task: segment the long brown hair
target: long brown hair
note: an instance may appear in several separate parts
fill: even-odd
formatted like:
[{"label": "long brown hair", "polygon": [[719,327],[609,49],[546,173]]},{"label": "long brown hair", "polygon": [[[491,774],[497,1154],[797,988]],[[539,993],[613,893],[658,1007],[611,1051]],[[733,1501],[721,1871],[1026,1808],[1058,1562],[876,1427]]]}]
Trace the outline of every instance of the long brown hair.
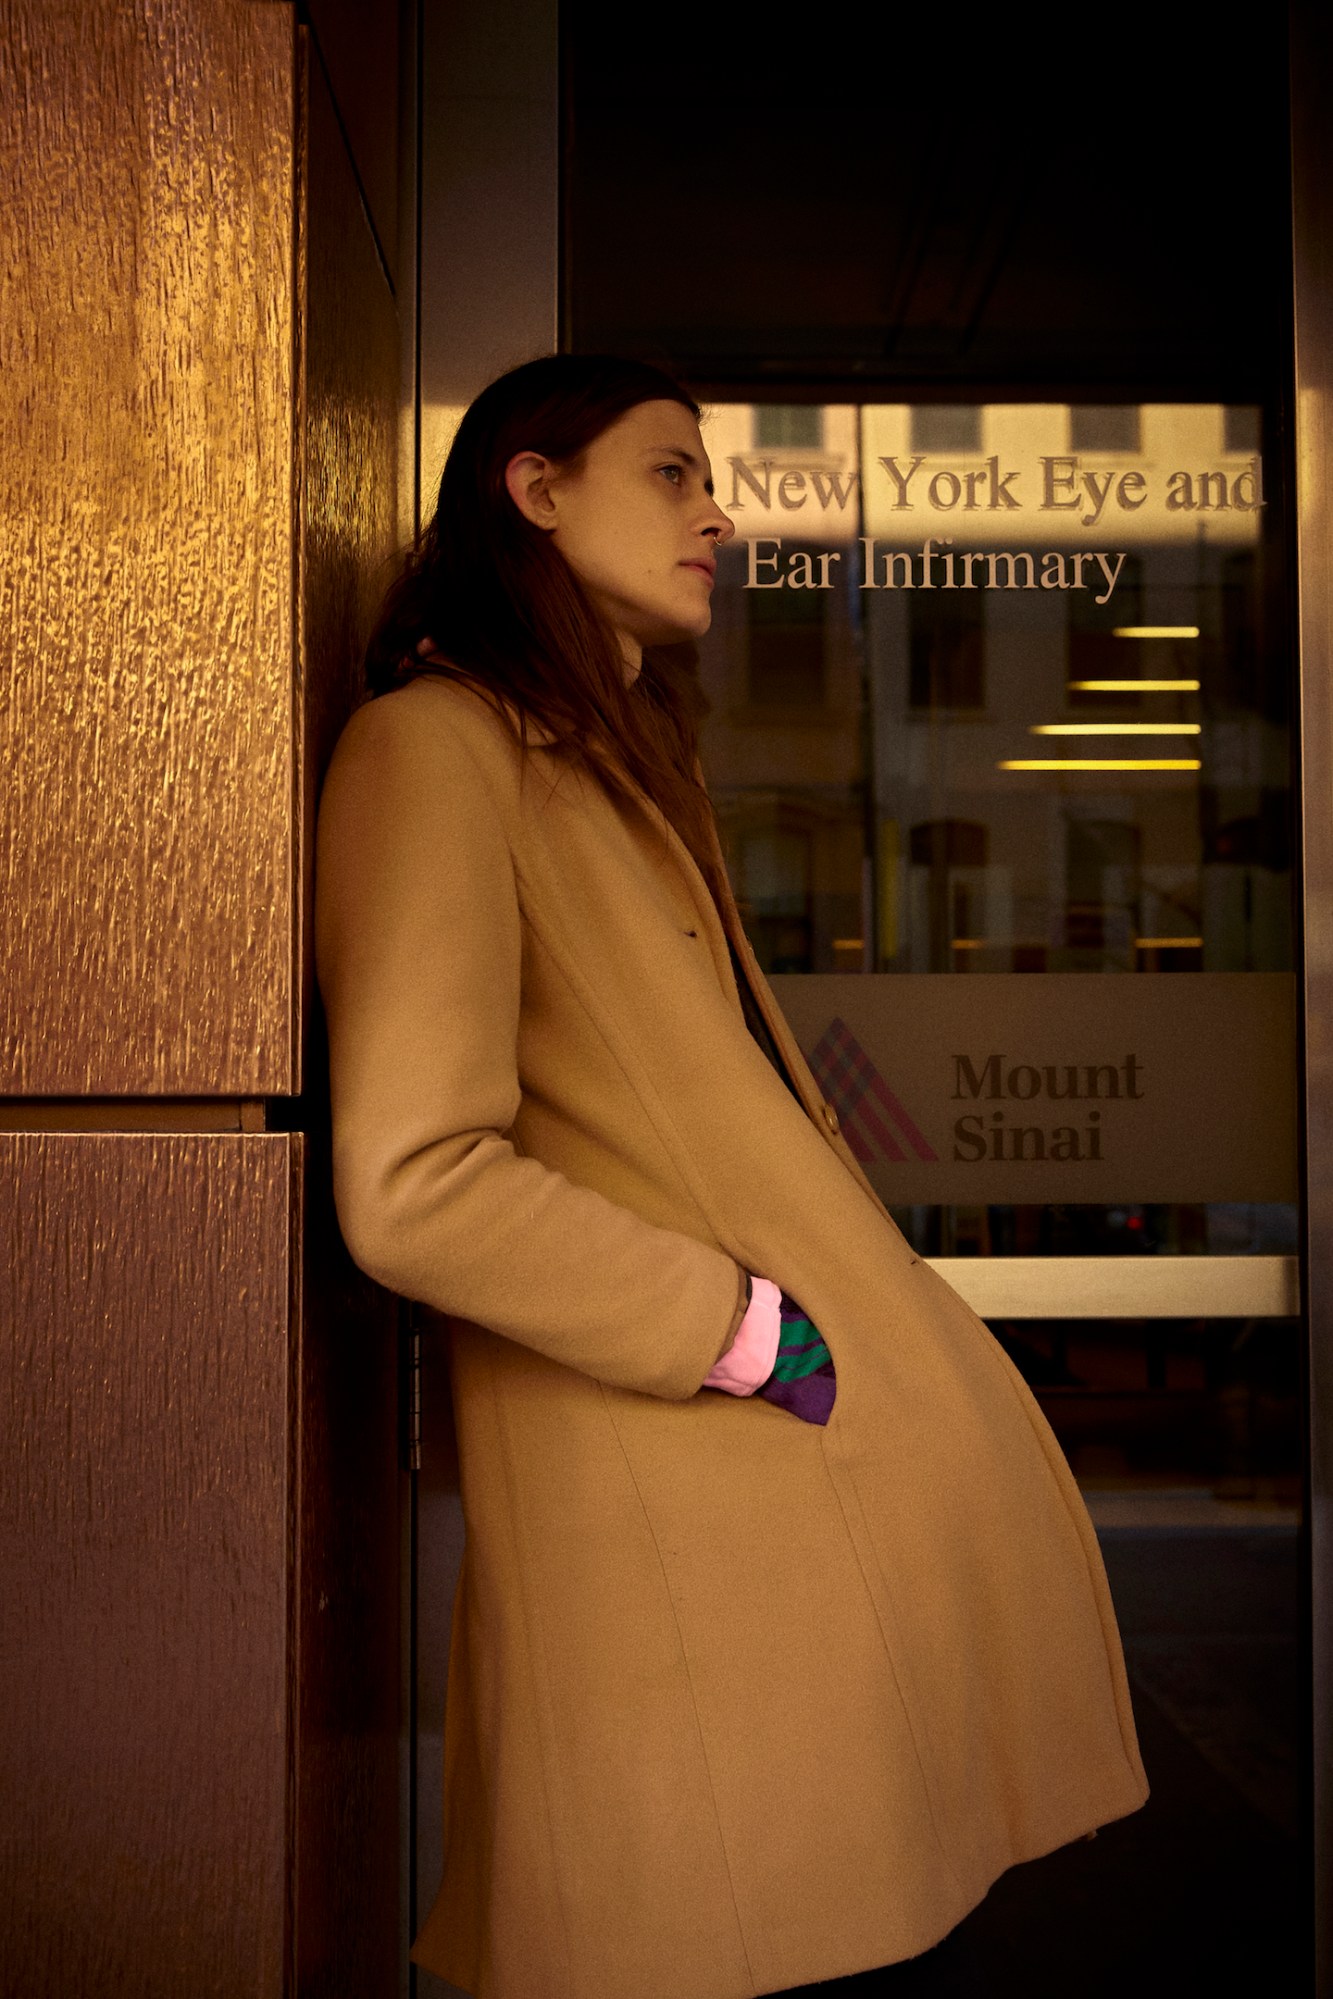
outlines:
[{"label": "long brown hair", "polygon": [[[646,401],[673,400],[698,417],[699,408],[678,382],[652,365],[613,357],[557,355],[529,362],[498,378],[468,407],[449,452],[433,517],[413,546],[385,602],[367,651],[367,686],[378,695],[427,670],[465,682],[489,700],[525,747],[527,720],[549,733],[554,748],[582,760],[612,791],[626,791],[626,778],[652,801],[679,834],[717,897],[712,807],[696,774],[699,725],[705,709],[693,644],[645,649],[642,670],[629,687],[615,636],[549,537],[527,521],[508,493],[504,473],[513,456],[528,450],[567,465],[624,413]],[[425,664],[417,649],[428,639],[434,650]]]}]

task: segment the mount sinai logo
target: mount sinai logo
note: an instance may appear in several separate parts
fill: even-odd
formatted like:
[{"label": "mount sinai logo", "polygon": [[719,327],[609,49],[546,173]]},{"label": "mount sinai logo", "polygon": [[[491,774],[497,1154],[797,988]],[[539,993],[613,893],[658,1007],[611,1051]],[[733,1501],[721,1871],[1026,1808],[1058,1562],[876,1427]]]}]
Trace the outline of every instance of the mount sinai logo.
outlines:
[{"label": "mount sinai logo", "polygon": [[[1145,1062],[1133,1051],[1117,1061],[1037,1063],[991,1053],[979,1060],[958,1052],[949,1057],[953,1072],[952,1103],[985,1102],[996,1107],[953,1114],[951,1159],[959,1163],[1104,1162],[1102,1101],[1130,1104],[1145,1100]],[[810,1067],[860,1164],[878,1163],[937,1162],[941,1158],[843,1019],[835,1017],[810,1053]]]},{"label": "mount sinai logo", "polygon": [[911,1154],[921,1161],[934,1162],[939,1156],[893,1091],[889,1087],[851,1030],[841,1018],[835,1017],[810,1054],[810,1067],[823,1093],[836,1110],[841,1128],[856,1158],[864,1166],[879,1159],[902,1164]]}]

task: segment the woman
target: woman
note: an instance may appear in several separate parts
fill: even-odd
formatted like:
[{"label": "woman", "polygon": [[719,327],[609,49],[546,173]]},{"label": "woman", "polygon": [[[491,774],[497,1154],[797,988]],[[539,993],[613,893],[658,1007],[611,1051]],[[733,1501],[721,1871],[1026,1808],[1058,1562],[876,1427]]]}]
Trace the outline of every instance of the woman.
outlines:
[{"label": "woman", "polygon": [[[1147,1795],[1106,1577],[1073,1477],[1025,1384],[982,1323],[902,1240],[841,1136],[745,942],[695,764],[696,684],[672,649],[706,631],[715,558],[734,528],[715,501],[694,403],[670,378],[634,363],[557,356],[492,384],[462,420],[432,523],[394,591],[370,652],[374,691],[341,736],[322,795],[317,854],[317,969],[330,1031],[336,1206],[353,1257],[383,1284],[448,1314],[467,1546],[455,1602],[446,1721],[446,1868],[415,1959],[480,1999],[742,1999],[899,1962],[944,1938],[1002,1871],[1137,1808]],[[795,1335],[825,1387],[806,1408],[781,1383],[779,1298],[812,1321]]]}]

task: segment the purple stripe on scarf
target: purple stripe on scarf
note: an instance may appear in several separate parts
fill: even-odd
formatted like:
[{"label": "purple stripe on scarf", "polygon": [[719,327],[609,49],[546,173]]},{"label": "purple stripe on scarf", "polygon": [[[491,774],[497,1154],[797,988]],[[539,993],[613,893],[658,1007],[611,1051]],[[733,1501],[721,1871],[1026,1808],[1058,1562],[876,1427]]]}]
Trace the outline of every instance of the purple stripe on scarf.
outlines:
[{"label": "purple stripe on scarf", "polygon": [[806,1421],[820,1425],[826,1424],[833,1407],[836,1395],[836,1383],[832,1366],[791,1382],[768,1381],[758,1390],[759,1395]]}]

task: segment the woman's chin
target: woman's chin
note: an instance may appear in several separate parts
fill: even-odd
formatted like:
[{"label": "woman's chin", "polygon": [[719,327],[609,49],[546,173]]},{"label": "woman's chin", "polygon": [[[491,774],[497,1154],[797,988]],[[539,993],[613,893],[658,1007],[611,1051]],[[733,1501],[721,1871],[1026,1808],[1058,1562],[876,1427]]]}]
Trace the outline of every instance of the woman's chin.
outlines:
[{"label": "woman's chin", "polygon": [[702,606],[692,607],[687,611],[680,613],[670,638],[665,637],[658,643],[680,643],[701,638],[709,631],[712,620],[711,604],[705,602]]},{"label": "woman's chin", "polygon": [[702,612],[654,620],[643,628],[638,642],[645,648],[662,648],[690,643],[703,637],[711,626],[711,609],[705,608]]}]

